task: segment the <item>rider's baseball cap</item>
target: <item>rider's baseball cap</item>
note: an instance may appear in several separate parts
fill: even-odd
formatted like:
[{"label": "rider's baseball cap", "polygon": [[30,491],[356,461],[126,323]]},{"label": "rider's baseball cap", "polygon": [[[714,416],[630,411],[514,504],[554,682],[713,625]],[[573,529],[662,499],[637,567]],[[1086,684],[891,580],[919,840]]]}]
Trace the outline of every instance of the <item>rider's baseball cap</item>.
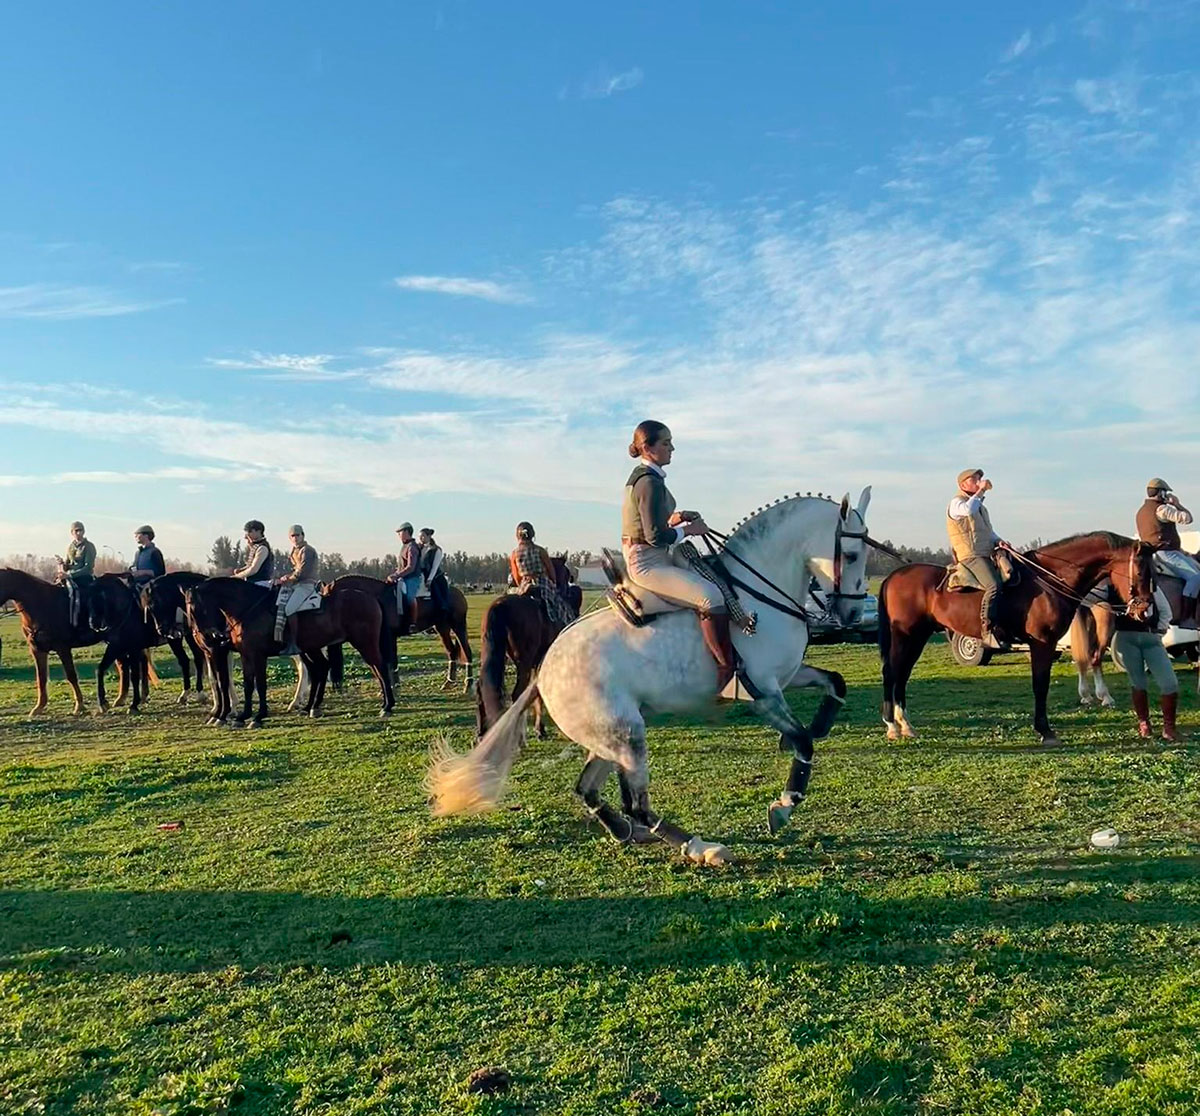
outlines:
[{"label": "rider's baseball cap", "polygon": [[1146,486],[1148,491],[1172,491],[1171,486],[1161,478],[1155,477],[1148,481]]},{"label": "rider's baseball cap", "polygon": [[960,487],[966,480],[983,476],[985,471],[981,468],[969,469],[964,470],[958,474],[957,481]]},{"label": "rider's baseball cap", "polygon": [[413,532],[413,525],[407,521],[400,524],[396,529],[396,533],[404,531]]}]

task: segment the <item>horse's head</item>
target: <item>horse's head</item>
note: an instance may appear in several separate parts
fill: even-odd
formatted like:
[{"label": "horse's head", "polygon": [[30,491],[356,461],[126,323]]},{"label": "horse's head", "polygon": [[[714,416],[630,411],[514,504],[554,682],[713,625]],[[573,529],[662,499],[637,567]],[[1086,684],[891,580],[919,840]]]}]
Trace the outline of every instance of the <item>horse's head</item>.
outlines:
[{"label": "horse's head", "polygon": [[211,587],[202,584],[183,591],[185,614],[191,627],[202,636],[205,642],[211,646],[224,640],[227,633],[227,626],[225,616],[215,599]]},{"label": "horse's head", "polygon": [[144,586],[138,599],[145,619],[152,624],[158,636],[165,639],[175,625],[176,607],[173,602],[168,601],[161,587],[156,588],[158,579],[154,579]]},{"label": "horse's head", "polygon": [[1109,576],[1117,594],[1125,604],[1127,613],[1134,620],[1143,621],[1153,605],[1155,593],[1153,561],[1153,547],[1140,541],[1129,540],[1127,545],[1115,551],[1109,565]]},{"label": "horse's head", "polygon": [[848,492],[839,505],[831,536],[821,550],[828,548],[828,553],[817,553],[809,560],[809,570],[816,579],[830,612],[842,626],[852,627],[861,622],[867,587],[867,572],[868,534],[865,521],[865,513],[871,497],[871,489],[870,485],[862,490],[857,504],[852,508]]}]

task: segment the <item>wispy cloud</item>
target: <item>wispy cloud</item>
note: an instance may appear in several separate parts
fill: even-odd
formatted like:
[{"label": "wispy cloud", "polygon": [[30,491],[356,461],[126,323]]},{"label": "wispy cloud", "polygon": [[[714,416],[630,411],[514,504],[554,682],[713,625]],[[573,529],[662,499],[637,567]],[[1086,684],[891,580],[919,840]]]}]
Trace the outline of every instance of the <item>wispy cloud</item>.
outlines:
[{"label": "wispy cloud", "polygon": [[1006,48],[1001,57],[1002,62],[1011,62],[1027,52],[1032,43],[1033,39],[1031,30],[1027,29]]},{"label": "wispy cloud", "polygon": [[392,283],[397,287],[404,290],[474,298],[497,303],[516,305],[531,303],[532,299],[524,292],[512,286],[489,280],[460,277],[417,275],[396,277]]},{"label": "wispy cloud", "polygon": [[213,367],[230,370],[259,371],[266,373],[263,378],[276,380],[309,381],[341,380],[355,377],[353,372],[336,370],[328,366],[339,358],[331,354],[296,354],[278,353],[274,354],[252,351],[248,356],[228,358],[207,358],[206,363]]},{"label": "wispy cloud", "polygon": [[592,99],[607,98],[619,93],[626,92],[642,84],[644,77],[642,69],[636,66],[622,71],[614,72],[602,65],[583,84],[580,91],[582,97]]},{"label": "wispy cloud", "polygon": [[47,283],[35,283],[21,286],[0,288],[0,318],[63,320],[119,316],[148,311],[183,302],[180,298],[150,300],[134,298],[100,287],[66,285]]}]

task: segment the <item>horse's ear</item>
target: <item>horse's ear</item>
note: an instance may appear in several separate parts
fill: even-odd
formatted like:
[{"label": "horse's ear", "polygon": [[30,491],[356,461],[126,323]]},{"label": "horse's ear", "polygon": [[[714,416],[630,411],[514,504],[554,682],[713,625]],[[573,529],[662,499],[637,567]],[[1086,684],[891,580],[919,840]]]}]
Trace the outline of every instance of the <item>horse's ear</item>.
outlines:
[{"label": "horse's ear", "polygon": [[861,492],[856,508],[859,517],[865,520],[865,513],[870,501],[872,490],[869,484]]},{"label": "horse's ear", "polygon": [[843,497],[841,502],[839,511],[840,517],[843,521],[847,519],[850,506],[850,502],[849,493],[847,492]]}]

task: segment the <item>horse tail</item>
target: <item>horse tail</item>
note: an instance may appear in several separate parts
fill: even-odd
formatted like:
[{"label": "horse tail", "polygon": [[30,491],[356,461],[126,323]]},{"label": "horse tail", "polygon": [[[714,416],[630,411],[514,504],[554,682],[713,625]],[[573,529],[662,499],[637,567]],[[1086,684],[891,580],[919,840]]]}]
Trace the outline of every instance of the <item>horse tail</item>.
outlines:
[{"label": "horse tail", "polygon": [[431,764],[426,777],[426,786],[430,796],[432,813],[436,816],[484,812],[495,807],[504,791],[512,764],[524,740],[528,708],[538,696],[538,686],[534,681],[489,729],[472,749],[465,753],[456,752],[445,738],[435,742],[430,751]]},{"label": "horse tail", "polygon": [[503,711],[503,698],[508,640],[508,620],[506,603],[509,598],[500,598],[489,606],[482,624],[480,662],[477,699],[478,705],[478,727],[481,734],[500,717]]},{"label": "horse tail", "polygon": [[892,635],[890,617],[887,602],[889,583],[891,579],[890,573],[882,582],[878,595],[878,642],[881,664],[881,670],[883,689],[883,719],[890,723],[893,711],[894,678],[891,663],[891,653]]}]

